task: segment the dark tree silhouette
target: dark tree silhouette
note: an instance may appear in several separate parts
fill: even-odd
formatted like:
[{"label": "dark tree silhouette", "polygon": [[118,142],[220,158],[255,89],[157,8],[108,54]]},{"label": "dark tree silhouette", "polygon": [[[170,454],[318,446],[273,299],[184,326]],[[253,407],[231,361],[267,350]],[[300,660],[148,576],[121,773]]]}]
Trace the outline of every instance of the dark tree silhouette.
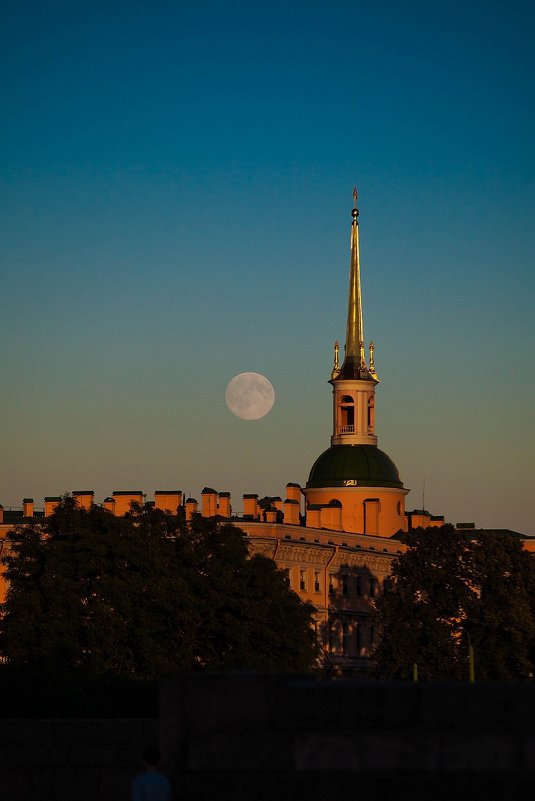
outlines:
[{"label": "dark tree silhouette", "polygon": [[127,676],[148,679],[179,669],[255,669],[304,672],[314,666],[316,657],[311,605],[303,604],[272,561],[261,556],[249,557],[245,535],[231,524],[196,517],[190,523],[150,507],[133,508],[132,514],[119,518],[96,506],[87,511],[77,507],[73,498],[66,496],[50,518],[21,527],[9,534],[10,550],[3,560],[9,585],[0,620],[0,653],[10,666],[53,673],[74,671],[94,677]]},{"label": "dark tree silhouette", "polygon": [[534,670],[535,644],[535,562],[532,556],[523,550],[520,540],[514,536],[495,532],[471,532],[455,530],[451,525],[440,528],[418,529],[406,535],[407,551],[399,557],[394,566],[389,589],[377,603],[377,620],[382,630],[382,640],[375,654],[378,675],[387,678],[410,678],[414,662],[418,664],[419,677],[432,679],[467,678],[467,658],[469,641],[473,644],[476,661],[476,674],[479,679],[499,680],[528,679]]}]

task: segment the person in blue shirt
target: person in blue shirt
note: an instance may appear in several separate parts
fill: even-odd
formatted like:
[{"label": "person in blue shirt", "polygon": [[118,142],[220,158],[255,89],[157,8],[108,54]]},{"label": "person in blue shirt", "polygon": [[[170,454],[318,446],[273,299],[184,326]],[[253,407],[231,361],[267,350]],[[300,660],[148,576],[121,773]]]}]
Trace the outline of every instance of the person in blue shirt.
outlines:
[{"label": "person in blue shirt", "polygon": [[145,766],[145,772],[134,779],[132,783],[132,801],[171,801],[172,797],[171,783],[168,778],[158,771],[158,767],[160,759],[160,752],[158,748],[154,747],[146,747],[143,752],[143,758]]}]

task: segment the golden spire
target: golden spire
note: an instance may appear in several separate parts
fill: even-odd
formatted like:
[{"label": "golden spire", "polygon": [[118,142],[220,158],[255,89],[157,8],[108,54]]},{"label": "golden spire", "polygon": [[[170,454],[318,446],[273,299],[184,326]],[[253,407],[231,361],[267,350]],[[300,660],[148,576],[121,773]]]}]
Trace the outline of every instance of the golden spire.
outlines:
[{"label": "golden spire", "polygon": [[371,374],[367,367],[365,359],[364,346],[360,266],[358,221],[359,211],[356,206],[358,195],[356,186],[353,191],[354,205],[352,212],[350,273],[345,353],[345,359],[339,374],[340,378],[357,378],[369,379]]},{"label": "golden spire", "polygon": [[359,249],[358,220],[359,212],[356,205],[358,195],[356,186],[353,191],[354,205],[352,212],[353,220],[351,230],[351,252],[350,275],[346,337],[346,362],[351,357],[358,362],[360,361],[360,344],[363,338],[360,274]]}]

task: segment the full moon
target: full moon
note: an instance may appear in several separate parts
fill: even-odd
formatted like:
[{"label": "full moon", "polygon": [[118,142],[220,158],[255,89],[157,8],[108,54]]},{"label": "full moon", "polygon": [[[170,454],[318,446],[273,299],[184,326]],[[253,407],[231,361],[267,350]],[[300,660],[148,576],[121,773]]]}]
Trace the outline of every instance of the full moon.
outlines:
[{"label": "full moon", "polygon": [[237,375],[230,381],[226,389],[225,398],[228,407],[233,414],[245,420],[254,420],[259,419],[267,415],[273,406],[275,399],[275,391],[269,380],[261,374],[254,372],[246,372]]}]

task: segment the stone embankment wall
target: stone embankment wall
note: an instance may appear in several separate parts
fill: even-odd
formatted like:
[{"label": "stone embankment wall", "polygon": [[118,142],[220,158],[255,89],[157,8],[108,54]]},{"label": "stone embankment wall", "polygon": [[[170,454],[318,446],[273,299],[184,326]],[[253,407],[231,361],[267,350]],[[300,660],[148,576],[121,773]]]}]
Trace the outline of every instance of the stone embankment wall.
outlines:
[{"label": "stone embankment wall", "polygon": [[142,770],[141,753],[144,747],[158,742],[158,720],[135,719],[85,720],[54,720],[0,719],[0,799],[7,801],[129,801],[132,778]]},{"label": "stone embankment wall", "polygon": [[160,691],[160,735],[167,771],[174,777],[183,797],[197,801],[346,801],[354,799],[430,801],[463,799],[512,801],[535,797],[535,713],[535,687],[531,684],[426,684],[363,682],[326,682],[288,677],[247,674],[189,674],[166,681]]},{"label": "stone embankment wall", "polygon": [[175,781],[177,801],[392,801],[512,801],[535,798],[535,684],[388,684],[376,682],[318,681],[272,674],[183,674],[161,684],[160,720],[0,720],[0,799],[8,801],[129,801],[131,779],[140,769],[140,754],[144,746],[161,740],[165,768]]}]

